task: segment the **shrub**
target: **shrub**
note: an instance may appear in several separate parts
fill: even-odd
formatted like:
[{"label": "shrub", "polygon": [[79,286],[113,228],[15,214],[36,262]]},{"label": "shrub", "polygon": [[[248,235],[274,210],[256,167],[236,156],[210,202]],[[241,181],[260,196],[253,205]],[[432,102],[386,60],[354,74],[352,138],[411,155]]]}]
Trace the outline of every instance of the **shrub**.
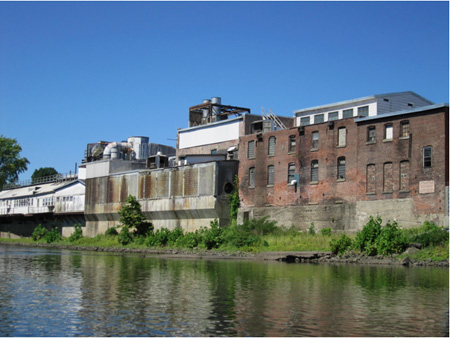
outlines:
[{"label": "shrub", "polygon": [[82,230],[81,228],[81,224],[75,224],[74,227],[75,231],[69,236],[69,241],[72,242],[73,242],[82,238],[83,238]]},{"label": "shrub", "polygon": [[118,236],[118,242],[122,245],[127,245],[133,241],[133,238],[127,226],[123,226]]},{"label": "shrub", "polygon": [[315,235],[316,231],[315,232],[315,227],[314,222],[312,222],[308,230],[308,233],[312,235]]},{"label": "shrub", "polygon": [[210,222],[210,228],[204,228],[200,231],[201,237],[202,242],[208,250],[220,247],[224,241],[224,233],[223,229],[219,227],[218,221],[216,218],[215,220]]},{"label": "shrub", "polygon": [[347,251],[352,248],[354,244],[352,239],[348,236],[346,234],[342,234],[339,238],[330,240],[330,248],[333,254],[341,255],[343,254]]},{"label": "shrub", "polygon": [[382,227],[381,231],[375,241],[376,250],[378,254],[384,255],[388,255],[397,253],[401,253],[407,248],[409,244],[404,233],[400,230],[395,220],[393,223],[387,222],[386,226]]},{"label": "shrub", "polygon": [[40,223],[34,230],[32,234],[32,238],[35,242],[36,241],[43,239],[47,235],[48,231],[46,228],[42,227],[42,226]]},{"label": "shrub", "polygon": [[354,244],[355,248],[370,255],[377,255],[377,250],[375,242],[377,238],[381,232],[381,226],[382,220],[379,216],[375,219],[371,216],[368,223],[364,227],[361,232],[358,232]]},{"label": "shrub", "polygon": [[432,246],[436,246],[444,243],[449,240],[449,234],[443,227],[439,227],[433,223],[427,221],[416,231],[410,231],[411,234],[408,239],[412,242],[416,242],[420,243],[425,247]]},{"label": "shrub", "polygon": [[126,200],[125,205],[119,211],[120,218],[119,220],[123,227],[128,227],[129,230],[134,230],[134,236],[145,236],[149,232],[153,230],[153,225],[149,222],[147,222],[145,216],[142,211],[140,203],[137,200],[135,196],[129,195]]},{"label": "shrub", "polygon": [[267,215],[266,217],[260,218],[254,218],[250,220],[246,220],[242,226],[239,227],[241,227],[246,231],[251,232],[255,235],[258,236],[262,236],[275,233],[281,232],[282,230],[276,226],[277,222],[275,221],[268,221],[269,217]]},{"label": "shrub", "polygon": [[45,239],[47,243],[51,243],[56,242],[61,240],[61,235],[56,227],[55,227],[45,235]]},{"label": "shrub", "polygon": [[325,229],[321,229],[320,231],[323,236],[331,236],[332,233],[332,229],[330,228],[323,228]]},{"label": "shrub", "polygon": [[198,233],[194,233],[190,232],[181,237],[178,237],[175,243],[175,245],[179,247],[194,248],[198,246],[200,242]]},{"label": "shrub", "polygon": [[240,206],[239,187],[239,182],[237,174],[235,177],[234,183],[234,187],[233,191],[229,196],[230,216],[230,218],[232,222],[236,222],[237,218],[238,211]]},{"label": "shrub", "polygon": [[245,227],[241,225],[233,225],[225,230],[224,240],[227,245],[239,248],[246,246],[254,246],[259,245],[261,241],[260,237],[254,234],[249,227]]},{"label": "shrub", "polygon": [[166,228],[162,228],[155,231],[157,232],[149,233],[148,235],[145,242],[146,245],[151,247],[154,246],[165,246],[168,242],[169,240],[170,230]]},{"label": "shrub", "polygon": [[114,227],[110,227],[112,228],[108,228],[105,233],[106,236],[116,236],[120,233],[118,233],[116,228]]},{"label": "shrub", "polygon": [[170,245],[174,245],[177,241],[180,238],[184,237],[183,229],[181,227],[177,227],[168,233],[168,239],[167,243]]}]

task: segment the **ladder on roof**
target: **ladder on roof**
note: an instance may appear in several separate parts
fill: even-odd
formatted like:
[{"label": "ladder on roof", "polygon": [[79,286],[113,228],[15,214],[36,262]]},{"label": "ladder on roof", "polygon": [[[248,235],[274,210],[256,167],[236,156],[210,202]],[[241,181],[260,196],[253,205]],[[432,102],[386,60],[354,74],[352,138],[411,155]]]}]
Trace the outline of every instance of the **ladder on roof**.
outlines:
[{"label": "ladder on roof", "polygon": [[262,114],[263,120],[272,120],[278,128],[283,129],[287,129],[287,128],[284,124],[273,112],[269,107],[269,112],[268,114],[265,110],[263,106],[262,108]]}]

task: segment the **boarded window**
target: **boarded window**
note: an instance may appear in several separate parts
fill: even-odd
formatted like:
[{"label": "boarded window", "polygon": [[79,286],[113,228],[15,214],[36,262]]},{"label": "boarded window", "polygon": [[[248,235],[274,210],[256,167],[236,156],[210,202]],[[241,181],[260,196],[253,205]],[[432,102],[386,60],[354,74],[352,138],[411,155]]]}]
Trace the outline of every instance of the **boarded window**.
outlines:
[{"label": "boarded window", "polygon": [[338,129],[338,145],[339,147],[343,147],[346,146],[346,128],[344,127],[342,127]]},{"label": "boarded window", "polygon": [[345,157],[340,157],[338,158],[337,169],[337,179],[344,180],[345,180],[346,176],[346,162]]},{"label": "boarded window", "polygon": [[409,137],[409,121],[402,121],[401,124],[400,137]]},{"label": "boarded window", "polygon": [[367,132],[367,142],[373,143],[376,142],[376,130],[374,126],[370,126],[372,127],[368,127]]},{"label": "boarded window", "polygon": [[386,192],[392,192],[393,190],[393,164],[390,162],[384,164],[383,173],[383,191]]},{"label": "boarded window", "polygon": [[290,184],[295,178],[295,163],[289,163],[288,168],[288,184]]},{"label": "boarded window", "polygon": [[319,132],[317,131],[313,132],[312,131],[311,144],[311,148],[314,149],[318,149],[319,145]]},{"label": "boarded window", "polygon": [[318,160],[313,160],[311,163],[311,182],[318,182],[319,165]]},{"label": "boarded window", "polygon": [[289,135],[289,143],[288,152],[290,153],[294,153],[296,150],[296,137],[295,135],[291,135],[290,137]]},{"label": "boarded window", "polygon": [[255,158],[255,141],[249,141],[248,144],[248,158],[251,159]]},{"label": "boarded window", "polygon": [[409,180],[410,172],[409,165],[409,161],[404,161],[400,162],[400,191],[409,191]]},{"label": "boarded window", "polygon": [[267,177],[267,185],[272,186],[274,185],[274,167],[275,166],[272,165],[268,166]]},{"label": "boarded window", "polygon": [[432,146],[428,146],[423,148],[423,167],[426,168],[431,168],[432,166]]},{"label": "boarded window", "polygon": [[332,112],[328,113],[328,121],[337,120],[338,118],[338,112],[336,111],[337,112]]},{"label": "boarded window", "polygon": [[268,155],[270,156],[274,156],[275,154],[275,150],[276,138],[273,136],[269,138],[268,149]]},{"label": "boarded window", "polygon": [[255,186],[255,168],[253,167],[252,166],[249,170],[249,186],[250,188],[254,188]]},{"label": "boarded window", "polygon": [[353,109],[345,109],[347,110],[343,110],[343,118],[349,118],[353,117]]},{"label": "boarded window", "polygon": [[323,123],[324,121],[324,114],[316,114],[318,115],[314,115],[314,123]]},{"label": "boarded window", "polygon": [[385,134],[384,136],[385,140],[392,140],[393,138],[393,126],[390,124],[386,125],[385,126]]},{"label": "boarded window", "polygon": [[310,117],[308,116],[306,117],[302,117],[300,120],[300,125],[302,126],[309,125],[310,123]]},{"label": "boarded window", "polygon": [[376,169],[375,164],[369,164],[368,166],[367,164],[366,183],[366,193],[370,193],[371,194],[375,193],[376,179]]},{"label": "boarded window", "polygon": [[358,107],[358,116],[361,117],[367,117],[369,112],[369,108],[368,106],[364,106],[362,107]]}]

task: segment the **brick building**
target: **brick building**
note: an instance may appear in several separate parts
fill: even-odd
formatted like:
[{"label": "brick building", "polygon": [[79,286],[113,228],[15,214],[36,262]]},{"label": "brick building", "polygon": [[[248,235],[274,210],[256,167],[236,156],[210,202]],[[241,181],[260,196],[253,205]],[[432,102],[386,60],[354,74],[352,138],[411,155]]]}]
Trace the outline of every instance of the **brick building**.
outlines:
[{"label": "brick building", "polygon": [[[337,230],[356,231],[364,225],[370,216],[380,215],[384,221],[395,220],[403,227],[417,226],[427,219],[441,225],[448,225],[448,209],[449,135],[448,104],[434,104],[412,92],[405,92],[370,97],[295,112],[298,126],[280,130],[248,134],[239,138],[239,173],[241,204],[238,222],[246,218],[268,216],[282,225],[306,229],[313,223],[317,229],[331,227]],[[352,115],[344,116],[343,111],[353,110]],[[370,105],[370,110],[357,108]],[[390,102],[390,110],[385,102]],[[357,112],[365,112],[359,117]]]}]

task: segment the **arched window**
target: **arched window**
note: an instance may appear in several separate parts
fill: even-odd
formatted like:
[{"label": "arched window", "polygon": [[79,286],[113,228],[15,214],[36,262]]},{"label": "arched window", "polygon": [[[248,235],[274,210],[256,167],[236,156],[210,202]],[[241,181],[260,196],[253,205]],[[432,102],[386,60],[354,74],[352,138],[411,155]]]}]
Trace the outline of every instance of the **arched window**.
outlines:
[{"label": "arched window", "polygon": [[274,156],[275,154],[275,150],[276,138],[273,136],[269,138],[268,151],[268,155],[270,156]]},{"label": "arched window", "polygon": [[273,186],[274,184],[274,167],[273,165],[269,165],[268,167],[267,176],[267,185],[269,186]]},{"label": "arched window", "polygon": [[319,165],[318,160],[313,160],[311,163],[311,182],[318,182],[319,178],[318,173],[319,175]]}]

